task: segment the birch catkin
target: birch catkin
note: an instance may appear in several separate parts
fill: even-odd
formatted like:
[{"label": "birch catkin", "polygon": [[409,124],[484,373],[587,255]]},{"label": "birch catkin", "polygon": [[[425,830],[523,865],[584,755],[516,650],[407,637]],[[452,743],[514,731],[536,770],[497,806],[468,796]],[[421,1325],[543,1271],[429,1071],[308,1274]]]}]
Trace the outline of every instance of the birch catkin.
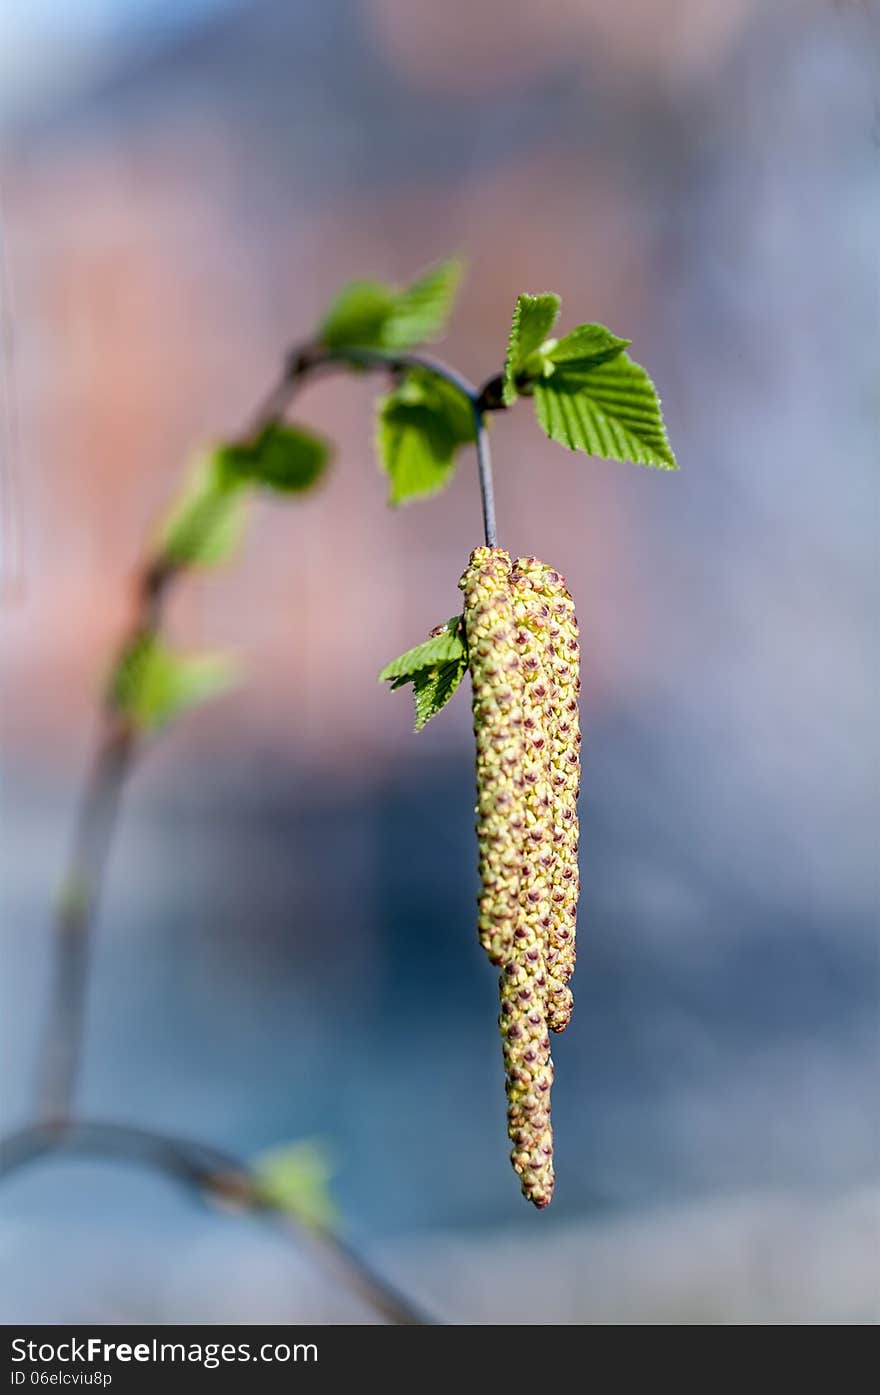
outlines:
[{"label": "birch catkin", "polygon": [[579,889],[577,801],[580,777],[578,694],[580,685],[578,628],[572,601],[560,574],[534,558],[517,558],[513,575],[518,623],[537,637],[536,649],[540,667],[535,676],[536,690],[544,703],[547,767],[547,777],[551,785],[552,841],[548,862],[552,886],[545,955],[548,986],[548,1021],[552,1031],[564,1031],[572,1011],[572,996],[567,984],[574,970],[576,919]]},{"label": "birch catkin", "polygon": [[526,1197],[541,1208],[550,1202],[554,1183],[550,1097],[553,1069],[548,1031],[549,984],[546,958],[552,910],[553,814],[549,756],[549,686],[546,681],[541,629],[529,623],[523,608],[517,576],[513,573],[515,631],[513,637],[523,678],[522,723],[522,766],[525,827],[520,868],[520,918],[515,937],[514,962],[502,973],[500,1024],[505,1062],[508,1105],[508,1131],[513,1146],[511,1158]]},{"label": "birch catkin", "polygon": [[515,563],[500,549],[478,548],[461,580],[472,687],[477,760],[477,829],[480,852],[479,932],[489,959],[501,968],[501,1030],[505,1065],[511,1157],[525,1196],[540,1208],[550,1203],[554,1181],[550,1099],[553,1074],[548,1028],[563,1030],[571,1014],[571,994],[567,984],[574,965],[574,918],[577,894],[577,830],[575,805],[579,767],[577,752],[577,630],[570,598],[559,575],[531,557]]},{"label": "birch catkin", "polygon": [[498,549],[477,548],[459,585],[464,593],[464,618],[471,675],[477,774],[477,833],[479,846],[481,887],[478,922],[481,943],[493,964],[504,965],[510,959],[519,918],[519,901],[524,821],[521,732],[523,679],[514,643],[514,604],[510,580],[511,564],[508,554]]}]

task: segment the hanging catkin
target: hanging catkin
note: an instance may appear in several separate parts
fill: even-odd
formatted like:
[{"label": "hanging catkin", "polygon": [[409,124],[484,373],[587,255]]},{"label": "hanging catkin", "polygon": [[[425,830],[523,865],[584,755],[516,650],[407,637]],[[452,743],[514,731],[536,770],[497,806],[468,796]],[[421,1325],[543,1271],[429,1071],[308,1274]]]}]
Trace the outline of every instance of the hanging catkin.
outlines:
[{"label": "hanging catkin", "polygon": [[477,775],[477,830],[481,886],[478,922],[481,943],[493,964],[503,965],[509,961],[519,920],[519,901],[524,821],[521,724],[523,679],[514,642],[514,605],[510,579],[511,565],[508,554],[499,549],[477,548],[459,585],[464,593],[464,618],[471,675]]},{"label": "hanging catkin", "polygon": [[511,1158],[526,1197],[541,1208],[552,1198],[554,1179],[550,1100],[553,1072],[548,1026],[551,987],[547,974],[547,952],[552,913],[553,833],[554,829],[550,758],[549,711],[550,689],[545,670],[544,638],[539,624],[534,624],[530,606],[524,604],[515,570],[511,575],[516,623],[513,637],[523,679],[522,724],[522,766],[525,831],[520,868],[520,920],[515,937],[514,962],[502,973],[500,1024],[505,1062],[508,1104],[508,1131],[513,1146]]},{"label": "hanging catkin", "polygon": [[580,776],[580,736],[578,710],[579,672],[578,628],[572,601],[561,575],[535,558],[519,558],[514,565],[513,580],[518,626],[535,637],[534,650],[538,663],[532,687],[544,705],[544,733],[546,737],[547,776],[551,787],[552,847],[546,851],[551,887],[545,956],[548,985],[548,1023],[552,1031],[564,1031],[572,1011],[572,995],[567,985],[575,966],[575,931],[579,887],[577,802]]},{"label": "hanging catkin", "polygon": [[567,983],[573,968],[577,838],[577,632],[570,600],[560,575],[530,557],[513,564],[505,551],[481,547],[473,553],[462,581],[477,753],[477,828],[480,856],[479,930],[481,942],[491,961],[501,967],[501,1030],[505,1065],[511,1157],[527,1198],[541,1208],[551,1201],[554,1180],[550,1100],[553,1073],[548,1027],[562,1031],[571,1014],[571,995]]}]

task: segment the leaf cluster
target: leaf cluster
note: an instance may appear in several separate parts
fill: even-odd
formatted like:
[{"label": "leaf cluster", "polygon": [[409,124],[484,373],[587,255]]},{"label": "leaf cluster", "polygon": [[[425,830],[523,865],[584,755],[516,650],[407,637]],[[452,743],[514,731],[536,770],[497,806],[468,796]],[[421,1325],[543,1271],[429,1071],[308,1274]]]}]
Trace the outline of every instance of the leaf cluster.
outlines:
[{"label": "leaf cluster", "polygon": [[[451,481],[460,450],[476,440],[477,398],[427,364],[410,360],[404,368],[398,358],[442,333],[455,298],[462,270],[460,261],[451,258],[431,267],[404,288],[372,280],[353,281],[338,294],[319,325],[314,344],[342,359],[349,349],[356,370],[358,349],[388,356],[399,378],[377,404],[375,447],[393,506],[434,495]],[[552,337],[561,306],[557,294],[522,295],[516,298],[501,381],[501,403],[509,408],[520,398],[532,399],[538,423],[547,436],[572,450],[667,470],[677,469],[663,420],[659,398],[648,373],[627,354],[630,343],[599,323],[581,323],[561,337]],[[331,452],[328,441],[302,428],[276,420],[248,440],[219,444],[201,456],[160,530],[156,548],[160,565],[171,569],[215,566],[233,555],[245,529],[249,501],[256,492],[289,499],[312,490],[325,476]],[[111,680],[112,701],[144,730],[153,729],[229,685],[228,663],[215,657],[185,658],[173,655],[152,635],[130,645]],[[446,704],[460,683],[468,662],[460,618],[455,616],[428,639],[387,666],[380,677],[394,688],[412,683],[418,730]]]}]

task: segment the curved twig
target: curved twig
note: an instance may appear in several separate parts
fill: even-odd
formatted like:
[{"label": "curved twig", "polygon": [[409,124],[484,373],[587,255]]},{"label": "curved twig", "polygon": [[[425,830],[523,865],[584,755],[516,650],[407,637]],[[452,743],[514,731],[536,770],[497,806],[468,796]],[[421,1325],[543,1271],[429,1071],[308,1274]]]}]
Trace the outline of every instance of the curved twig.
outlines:
[{"label": "curved twig", "polygon": [[0,1181],[35,1163],[62,1153],[119,1160],[148,1167],[197,1191],[204,1199],[211,1199],[265,1220],[290,1239],[311,1247],[324,1265],[334,1271],[376,1311],[394,1325],[432,1325],[434,1320],[368,1265],[356,1251],[331,1230],[300,1221],[293,1213],[277,1205],[261,1188],[258,1180],[243,1163],[222,1151],[189,1140],[122,1125],[91,1120],[30,1126],[0,1141]]}]

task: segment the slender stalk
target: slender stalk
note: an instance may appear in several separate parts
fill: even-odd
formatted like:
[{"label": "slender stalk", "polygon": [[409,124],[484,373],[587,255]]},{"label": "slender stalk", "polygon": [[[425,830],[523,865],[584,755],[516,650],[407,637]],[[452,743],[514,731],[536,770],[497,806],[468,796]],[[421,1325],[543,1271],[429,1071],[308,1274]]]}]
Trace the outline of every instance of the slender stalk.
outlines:
[{"label": "slender stalk", "polygon": [[431,1325],[433,1320],[367,1264],[353,1248],[329,1229],[300,1222],[293,1213],[276,1205],[262,1190],[258,1180],[243,1163],[219,1150],[185,1139],[112,1123],[72,1120],[61,1132],[49,1125],[34,1125],[0,1141],[0,1181],[31,1165],[59,1153],[118,1160],[146,1166],[191,1188],[202,1196],[234,1207],[268,1223],[286,1237],[311,1248],[325,1267],[340,1277],[388,1322],[397,1325]]},{"label": "slender stalk", "polygon": [[497,534],[494,497],[494,488],[488,430],[484,416],[475,402],[473,407],[476,433],[476,444],[485,540],[486,546],[493,548],[497,545]]}]

